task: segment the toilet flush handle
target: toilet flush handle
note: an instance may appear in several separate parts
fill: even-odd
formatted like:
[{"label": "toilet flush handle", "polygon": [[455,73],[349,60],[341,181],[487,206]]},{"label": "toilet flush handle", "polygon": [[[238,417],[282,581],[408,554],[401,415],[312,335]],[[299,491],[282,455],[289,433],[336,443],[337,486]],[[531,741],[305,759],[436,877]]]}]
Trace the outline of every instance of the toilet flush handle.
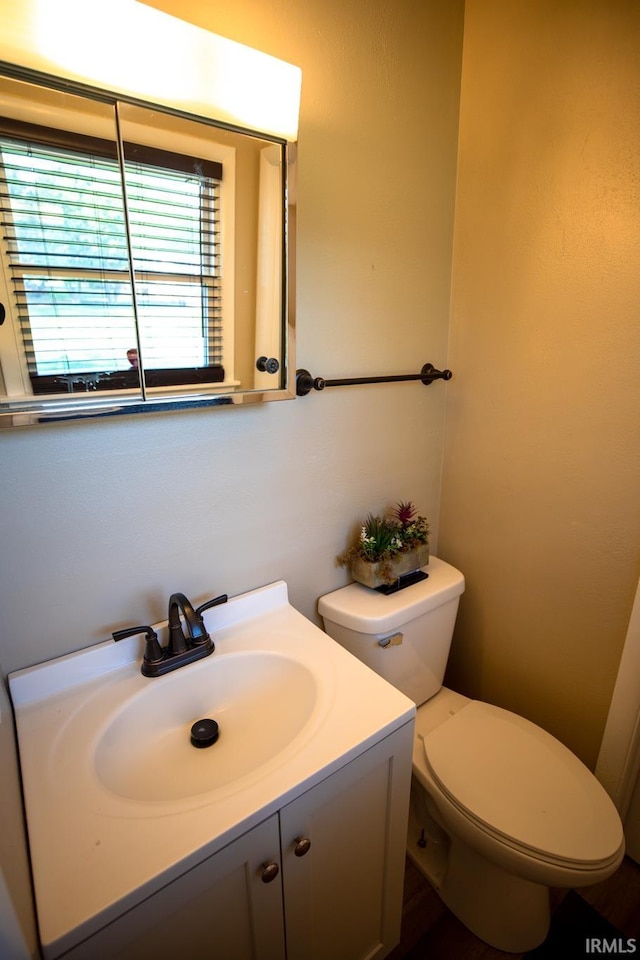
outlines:
[{"label": "toilet flush handle", "polygon": [[403,635],[401,632],[397,632],[378,640],[378,644],[381,648],[386,649],[389,647],[398,645],[402,644],[403,640]]}]

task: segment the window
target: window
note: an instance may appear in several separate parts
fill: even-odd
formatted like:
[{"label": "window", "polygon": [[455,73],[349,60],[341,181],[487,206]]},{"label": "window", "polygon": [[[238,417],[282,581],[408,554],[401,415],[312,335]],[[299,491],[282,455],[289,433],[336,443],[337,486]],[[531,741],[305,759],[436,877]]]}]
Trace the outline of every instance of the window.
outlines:
[{"label": "window", "polygon": [[0,210],[4,263],[12,290],[19,346],[34,394],[135,387],[138,383],[138,370],[129,360],[140,345],[148,386],[191,382],[187,371],[193,370],[194,382],[223,380],[219,193],[222,176],[222,164],[128,142],[124,143],[124,190],[114,142],[13,121],[5,121],[0,141]]}]

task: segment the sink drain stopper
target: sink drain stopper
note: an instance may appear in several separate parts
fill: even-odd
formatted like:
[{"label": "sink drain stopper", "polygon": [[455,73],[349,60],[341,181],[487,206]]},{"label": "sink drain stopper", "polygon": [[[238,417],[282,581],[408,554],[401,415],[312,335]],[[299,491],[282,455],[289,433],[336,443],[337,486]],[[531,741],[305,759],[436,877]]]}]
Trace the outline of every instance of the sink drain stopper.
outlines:
[{"label": "sink drain stopper", "polygon": [[194,723],[191,729],[191,743],[198,748],[203,748],[211,746],[217,741],[219,734],[219,727],[217,721],[210,719],[202,719]]}]

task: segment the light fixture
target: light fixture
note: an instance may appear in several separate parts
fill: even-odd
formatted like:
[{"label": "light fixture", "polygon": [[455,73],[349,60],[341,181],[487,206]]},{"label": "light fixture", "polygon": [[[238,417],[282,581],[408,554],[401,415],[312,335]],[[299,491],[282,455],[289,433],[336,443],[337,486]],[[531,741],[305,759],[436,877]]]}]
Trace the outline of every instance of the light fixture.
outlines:
[{"label": "light fixture", "polygon": [[0,7],[0,59],[6,62],[183,111],[292,141],[297,139],[302,70],[295,66],[164,13],[135,0],[110,0],[108,6],[80,0],[2,0]]}]

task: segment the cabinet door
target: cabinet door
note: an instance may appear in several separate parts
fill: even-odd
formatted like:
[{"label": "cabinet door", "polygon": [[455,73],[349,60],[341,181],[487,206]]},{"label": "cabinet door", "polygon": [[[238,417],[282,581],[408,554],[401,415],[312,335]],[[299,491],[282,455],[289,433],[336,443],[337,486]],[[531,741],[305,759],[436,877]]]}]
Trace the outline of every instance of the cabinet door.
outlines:
[{"label": "cabinet door", "polygon": [[281,871],[271,883],[262,880],[264,862],[279,860],[278,819],[275,815],[179,878],[66,954],[64,960],[204,960],[285,960]]},{"label": "cabinet door", "polygon": [[[291,960],[382,960],[399,940],[400,933],[413,732],[413,721],[372,748],[283,809],[281,813],[281,831],[287,956]],[[308,852],[304,851],[306,839],[311,842]]]}]

